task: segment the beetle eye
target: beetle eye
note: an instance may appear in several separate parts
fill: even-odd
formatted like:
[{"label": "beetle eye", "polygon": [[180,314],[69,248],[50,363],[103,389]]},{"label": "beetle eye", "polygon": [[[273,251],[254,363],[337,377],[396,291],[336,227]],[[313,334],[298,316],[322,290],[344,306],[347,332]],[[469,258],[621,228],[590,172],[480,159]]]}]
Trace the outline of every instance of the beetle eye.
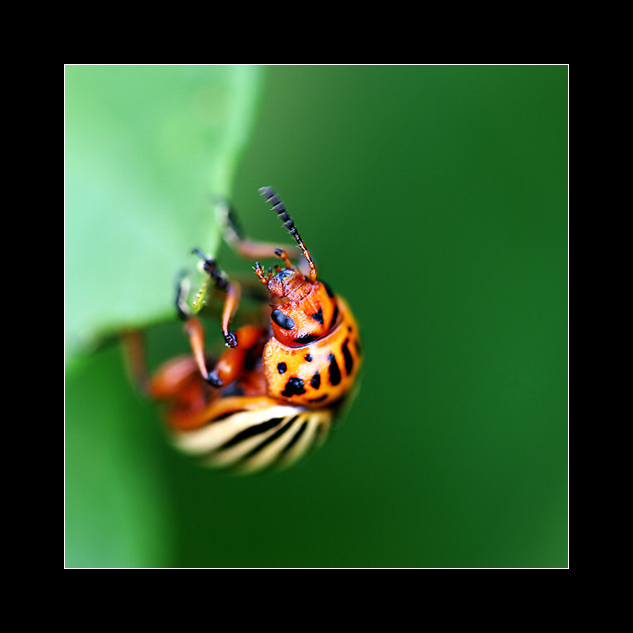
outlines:
[{"label": "beetle eye", "polygon": [[276,273],[275,278],[277,280],[281,282],[282,281],[293,274],[293,271],[288,269],[283,269]]},{"label": "beetle eye", "polygon": [[272,320],[282,329],[291,330],[295,328],[295,323],[293,319],[285,314],[278,309],[272,310],[271,316]]}]

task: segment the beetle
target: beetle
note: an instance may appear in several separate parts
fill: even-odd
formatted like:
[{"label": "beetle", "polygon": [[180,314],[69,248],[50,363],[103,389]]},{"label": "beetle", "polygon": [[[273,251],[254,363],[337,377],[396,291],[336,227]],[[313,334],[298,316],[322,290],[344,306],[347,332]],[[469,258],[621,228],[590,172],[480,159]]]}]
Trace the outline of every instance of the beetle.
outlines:
[{"label": "beetle", "polygon": [[[197,456],[208,466],[248,473],[288,467],[325,442],[337,416],[357,385],[362,356],[358,325],[346,301],[319,278],[314,261],[282,201],[270,187],[262,187],[260,192],[296,242],[304,261],[294,265],[287,251],[271,244],[255,242],[246,238],[233,208],[224,202],[219,206],[225,241],[241,256],[255,261],[254,272],[264,290],[261,317],[233,331],[229,328],[239,305],[242,292],[241,284],[230,278],[218,267],[217,262],[198,249],[192,251],[200,258],[206,281],[189,307],[187,278],[179,278],[176,294],[176,309],[190,343],[192,354],[175,358],[162,365],[148,383],[148,392],[154,399],[165,402],[167,424],[176,446],[186,452]],[[204,326],[198,315],[212,289],[224,296],[221,327],[226,349],[215,362],[206,352]],[[282,261],[266,271],[258,261],[274,257]]]}]

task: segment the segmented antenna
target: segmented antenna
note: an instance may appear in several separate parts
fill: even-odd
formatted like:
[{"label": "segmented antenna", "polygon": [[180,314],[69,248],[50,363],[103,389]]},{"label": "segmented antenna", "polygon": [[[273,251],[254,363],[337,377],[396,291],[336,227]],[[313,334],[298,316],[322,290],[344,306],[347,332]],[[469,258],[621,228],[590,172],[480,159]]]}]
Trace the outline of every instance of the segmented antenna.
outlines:
[{"label": "segmented antenna", "polygon": [[310,267],[310,281],[316,281],[317,273],[315,265],[306,246],[298,232],[282,201],[270,187],[263,187],[259,189],[260,193],[272,207],[277,214],[284,225],[295,239]]}]

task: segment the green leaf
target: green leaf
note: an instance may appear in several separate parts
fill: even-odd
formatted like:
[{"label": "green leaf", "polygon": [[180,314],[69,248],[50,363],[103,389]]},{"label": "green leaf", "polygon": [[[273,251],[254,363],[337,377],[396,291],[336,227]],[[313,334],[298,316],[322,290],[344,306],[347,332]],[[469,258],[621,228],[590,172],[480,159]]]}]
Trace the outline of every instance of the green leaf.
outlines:
[{"label": "green leaf", "polygon": [[261,84],[261,69],[249,66],[67,66],[66,71],[66,97],[65,334],[67,358],[91,345],[100,336],[132,326],[139,327],[173,317],[173,281],[180,268],[194,265],[190,254],[192,247],[199,247],[212,254],[218,248],[219,232],[212,206],[213,195],[229,195],[238,159],[250,133]]}]

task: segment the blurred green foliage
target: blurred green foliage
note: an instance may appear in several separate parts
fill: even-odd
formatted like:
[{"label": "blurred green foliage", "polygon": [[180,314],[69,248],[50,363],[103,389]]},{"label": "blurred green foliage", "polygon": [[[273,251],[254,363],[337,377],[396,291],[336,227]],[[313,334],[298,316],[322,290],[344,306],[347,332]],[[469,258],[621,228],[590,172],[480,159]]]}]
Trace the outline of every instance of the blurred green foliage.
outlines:
[{"label": "blurred green foliage", "polygon": [[[567,565],[567,186],[568,74],[567,66],[276,66],[268,69],[258,122],[238,170],[232,194],[248,234],[261,240],[287,240],[257,194],[257,188],[269,184],[281,195],[315,258],[322,277],[348,299],[362,328],[366,356],[361,390],[348,417],[321,452],[298,467],[276,475],[234,479],[207,471],[169,449],[161,436],[159,413],[128,390],[116,347],[97,352],[67,383],[67,552],[118,551],[119,556],[78,556],[67,563],[91,566],[274,567],[558,567]],[[214,247],[199,224],[184,218],[171,244],[160,244],[173,252],[157,293],[169,297],[174,272],[188,262],[189,246]],[[177,326],[151,332],[150,349],[155,363],[184,342]],[[79,476],[93,488],[89,503],[75,503],[73,491]],[[111,472],[110,464],[131,453],[136,461],[136,473]],[[226,268],[249,273],[249,266],[224,249],[219,253]],[[157,189],[155,207],[170,206],[165,189],[188,186],[183,181]],[[88,428],[107,440],[107,456],[84,437]],[[102,539],[112,526],[117,528],[117,539]],[[67,230],[67,252],[78,248]],[[137,538],[153,525],[147,542]],[[142,221],[154,224],[151,208]],[[66,266],[67,287],[75,272]],[[193,192],[190,207],[203,196]]]}]

